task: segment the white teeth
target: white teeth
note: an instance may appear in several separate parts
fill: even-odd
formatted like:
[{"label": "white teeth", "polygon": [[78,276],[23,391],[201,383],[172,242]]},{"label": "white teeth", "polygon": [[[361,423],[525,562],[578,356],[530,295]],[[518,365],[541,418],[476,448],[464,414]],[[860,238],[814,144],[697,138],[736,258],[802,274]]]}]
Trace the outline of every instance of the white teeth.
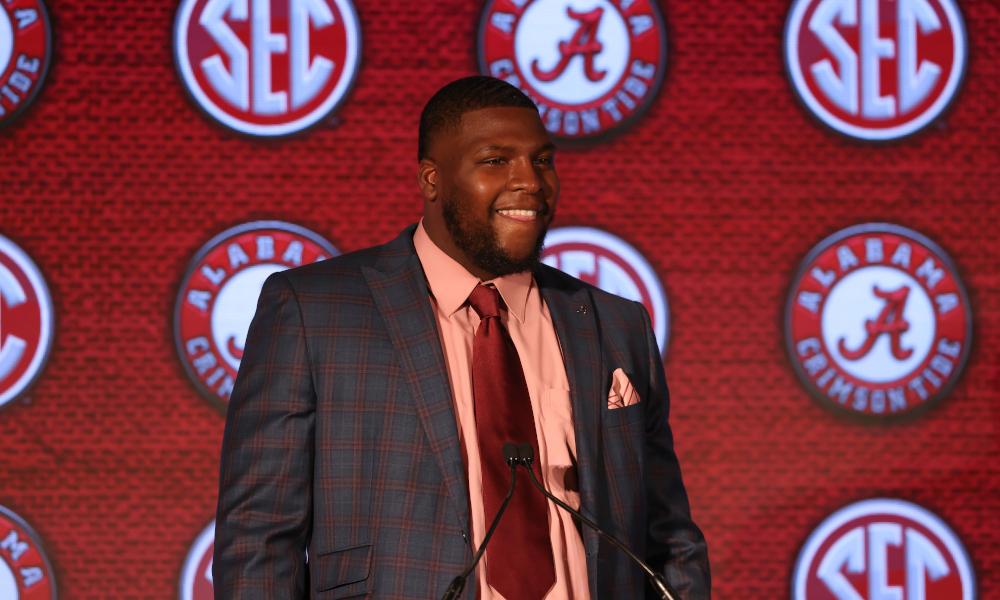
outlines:
[{"label": "white teeth", "polygon": [[537,215],[538,210],[499,210],[498,212],[503,215],[508,216],[512,215],[521,216],[532,217]]}]

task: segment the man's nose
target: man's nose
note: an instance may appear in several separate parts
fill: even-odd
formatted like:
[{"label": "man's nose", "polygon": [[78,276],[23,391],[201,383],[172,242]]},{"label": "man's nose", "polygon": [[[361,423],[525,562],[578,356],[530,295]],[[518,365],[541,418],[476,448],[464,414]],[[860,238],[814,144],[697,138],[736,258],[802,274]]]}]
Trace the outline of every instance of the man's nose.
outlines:
[{"label": "man's nose", "polygon": [[532,160],[525,158],[512,161],[512,169],[510,178],[508,182],[508,189],[511,191],[521,191],[533,195],[539,193],[543,186],[544,182],[537,171]]}]

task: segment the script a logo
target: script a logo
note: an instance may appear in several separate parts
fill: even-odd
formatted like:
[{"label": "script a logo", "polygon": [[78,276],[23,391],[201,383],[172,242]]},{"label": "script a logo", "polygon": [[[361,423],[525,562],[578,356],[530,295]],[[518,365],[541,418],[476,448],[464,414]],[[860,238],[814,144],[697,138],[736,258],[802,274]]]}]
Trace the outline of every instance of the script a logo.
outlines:
[{"label": "script a logo", "polygon": [[787,20],[784,44],[787,68],[794,89],[807,108],[826,125],[843,134],[862,140],[889,140],[907,136],[927,126],[943,112],[955,97],[967,64],[967,46],[964,22],[954,0],[795,0]]},{"label": "script a logo", "polygon": [[971,313],[964,288],[949,258],[937,245],[914,231],[893,225],[867,224],[843,230],[820,243],[806,257],[793,284],[786,309],[786,337],[790,356],[803,383],[824,405],[859,416],[882,419],[922,411],[945,396],[963,370],[971,341]]},{"label": "script a logo", "polygon": [[37,535],[31,527],[17,515],[4,507],[0,506],[0,597],[4,600],[56,600],[56,588],[52,567]]},{"label": "script a logo", "polygon": [[933,600],[946,598],[954,600],[973,600],[975,593],[972,566],[964,547],[951,529],[932,513],[912,503],[889,499],[872,499],[850,505],[829,516],[812,534],[800,553],[793,578],[793,600],[904,600]]},{"label": "script a logo", "polygon": [[333,111],[346,96],[357,72],[360,53],[360,30],[351,0],[183,0],[177,12],[174,40],[177,65],[181,78],[192,97],[207,114],[224,126],[246,135],[270,137],[294,134],[315,124]]},{"label": "script a logo", "polygon": [[605,291],[643,304],[649,314],[661,355],[666,353],[669,335],[669,307],[662,283],[651,266],[637,250],[619,238],[601,230],[585,227],[561,227],[550,230],[546,236],[541,261],[546,264]]},{"label": "script a logo", "polygon": [[193,544],[186,558],[182,571],[179,587],[179,600],[214,600],[213,564],[215,529],[214,519],[199,535]]},{"label": "script a logo", "polygon": [[909,324],[904,317],[905,306],[910,287],[904,286],[893,292],[885,292],[875,285],[873,289],[873,295],[886,301],[884,307],[876,319],[868,320],[864,323],[867,336],[861,346],[855,350],[848,350],[845,344],[846,338],[840,338],[838,345],[839,353],[847,360],[856,361],[868,355],[874,347],[875,343],[881,335],[885,334],[889,336],[891,353],[894,359],[901,361],[905,360],[913,354],[913,349],[902,349],[901,335],[909,329]]},{"label": "script a logo", "polygon": [[647,107],[655,95],[665,70],[666,60],[666,34],[656,2],[647,0],[489,0],[482,18],[478,43],[482,73],[503,79],[522,90],[535,101],[547,130],[553,135],[566,139],[592,139],[604,133],[622,130]]},{"label": "script a logo", "polygon": [[52,344],[54,322],[51,296],[41,273],[27,254],[7,238],[0,236],[0,406],[7,404],[27,390],[40,374],[47,360]]},{"label": "script a logo", "polygon": [[597,71],[594,66],[594,57],[603,50],[603,45],[596,38],[597,29],[604,11],[599,7],[585,13],[576,12],[567,7],[567,14],[571,19],[579,21],[580,25],[570,41],[559,41],[558,47],[561,56],[559,61],[551,71],[541,71],[538,66],[538,58],[532,61],[532,74],[540,81],[549,82],[555,80],[563,74],[573,58],[578,55],[583,56],[583,67],[585,76],[589,81],[596,82],[602,79],[607,75],[607,71]]},{"label": "script a logo", "polygon": [[220,406],[228,402],[243,355],[246,338],[263,284],[269,275],[279,271],[336,256],[338,252],[329,242],[311,231],[295,225],[274,221],[261,221],[234,227],[220,234],[205,244],[192,261],[179,291],[175,307],[175,340],[180,357],[189,376],[204,396]]}]

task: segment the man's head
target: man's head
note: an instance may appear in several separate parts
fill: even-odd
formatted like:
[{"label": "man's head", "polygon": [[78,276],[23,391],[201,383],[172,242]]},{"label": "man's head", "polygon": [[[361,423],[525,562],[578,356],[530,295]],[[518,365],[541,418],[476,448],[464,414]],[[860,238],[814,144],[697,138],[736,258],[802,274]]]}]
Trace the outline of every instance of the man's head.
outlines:
[{"label": "man's head", "polygon": [[559,182],[554,165],[555,148],[544,127],[534,103],[519,90],[507,83],[493,77],[473,76],[452,82],[437,92],[426,105],[421,116],[418,147],[418,183],[424,199],[424,226],[433,241],[472,273],[485,280],[495,277],[534,269],[537,265],[544,235],[551,221],[559,191]]}]

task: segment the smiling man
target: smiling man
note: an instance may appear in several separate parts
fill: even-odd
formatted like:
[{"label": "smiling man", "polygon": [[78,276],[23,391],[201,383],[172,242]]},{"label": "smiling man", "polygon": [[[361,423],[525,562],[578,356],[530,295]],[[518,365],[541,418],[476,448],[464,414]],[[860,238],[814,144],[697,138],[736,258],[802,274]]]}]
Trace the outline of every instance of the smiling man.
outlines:
[{"label": "smiling man", "polygon": [[[420,120],[418,184],[424,201],[424,218],[387,244],[270,276],[262,291],[229,407],[224,438],[213,573],[216,599],[438,598],[472,558],[507,493],[511,474],[500,453],[505,441],[530,442],[536,451],[534,470],[547,490],[615,535],[666,577],[684,600],[709,599],[710,580],[705,539],[692,521],[668,422],[669,403],[663,368],[648,314],[640,304],[613,296],[539,263],[539,254],[559,196],[555,149],[531,100],[511,85],[490,77],[468,77],[445,86],[427,103]],[[484,600],[635,599],[650,594],[642,571],[624,555],[544,498],[520,469],[516,491],[463,597]]]}]

